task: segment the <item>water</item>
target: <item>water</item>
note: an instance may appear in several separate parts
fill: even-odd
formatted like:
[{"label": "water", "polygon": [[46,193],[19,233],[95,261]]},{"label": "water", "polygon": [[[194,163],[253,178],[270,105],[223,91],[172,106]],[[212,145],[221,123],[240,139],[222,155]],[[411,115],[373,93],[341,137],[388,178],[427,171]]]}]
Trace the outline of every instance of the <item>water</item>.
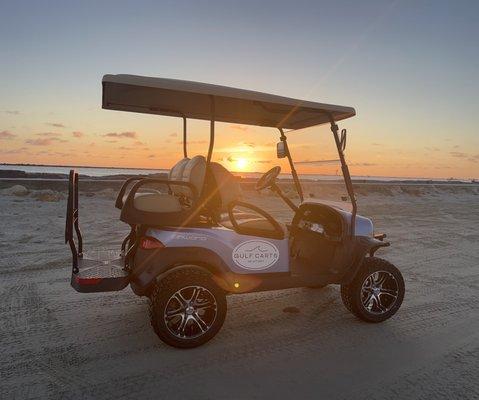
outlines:
[{"label": "water", "polygon": [[0,165],[0,170],[16,170],[31,173],[42,173],[69,174],[70,169],[74,168],[80,175],[86,175],[94,177],[99,177],[123,174],[130,175],[145,175],[169,172],[165,169],[147,169],[125,168],[109,168],[87,167],[56,166],[47,166],[25,165]]},{"label": "water", "polygon": [[[118,168],[86,167],[57,166],[15,165],[11,164],[9,165],[0,165],[0,170],[14,170],[23,171],[29,173],[49,173],[64,174],[68,175],[70,169],[74,168],[81,175],[86,175],[94,177],[99,177],[123,174],[126,175],[145,175],[163,173],[167,173],[169,169],[152,169],[130,168]],[[429,181],[442,182],[451,181],[444,179],[391,177],[377,176],[351,176],[354,180],[377,181],[422,181],[426,182]],[[342,176],[336,175],[306,174],[300,174],[300,178],[311,180],[342,180]],[[263,174],[255,172],[239,172],[234,174],[247,178],[258,178]],[[280,175],[279,179],[291,179],[291,175],[287,173]],[[465,180],[455,179],[454,182],[468,182]]]}]

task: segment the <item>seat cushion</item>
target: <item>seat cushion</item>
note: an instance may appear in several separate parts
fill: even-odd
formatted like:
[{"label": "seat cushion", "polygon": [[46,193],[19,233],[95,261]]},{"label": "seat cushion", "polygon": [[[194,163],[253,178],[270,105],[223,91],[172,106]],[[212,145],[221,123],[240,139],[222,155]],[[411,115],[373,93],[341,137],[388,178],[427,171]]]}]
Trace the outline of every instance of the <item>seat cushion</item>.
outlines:
[{"label": "seat cushion", "polygon": [[135,209],[142,211],[153,212],[160,212],[160,213],[181,211],[182,209],[181,205],[179,201],[175,196],[167,194],[161,193],[141,193],[136,195],[133,203]]}]

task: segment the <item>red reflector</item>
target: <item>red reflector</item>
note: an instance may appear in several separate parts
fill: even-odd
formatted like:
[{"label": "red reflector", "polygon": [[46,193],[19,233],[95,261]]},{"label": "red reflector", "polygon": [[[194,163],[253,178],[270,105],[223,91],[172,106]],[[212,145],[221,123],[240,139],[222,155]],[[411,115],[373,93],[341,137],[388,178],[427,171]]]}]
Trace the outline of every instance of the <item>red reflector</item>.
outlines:
[{"label": "red reflector", "polygon": [[140,238],[140,248],[145,250],[156,249],[160,249],[165,247],[163,243],[157,239],[152,237],[147,236]]},{"label": "red reflector", "polygon": [[102,278],[81,278],[77,276],[76,275],[75,280],[76,282],[81,285],[95,285],[101,282],[102,280]]}]

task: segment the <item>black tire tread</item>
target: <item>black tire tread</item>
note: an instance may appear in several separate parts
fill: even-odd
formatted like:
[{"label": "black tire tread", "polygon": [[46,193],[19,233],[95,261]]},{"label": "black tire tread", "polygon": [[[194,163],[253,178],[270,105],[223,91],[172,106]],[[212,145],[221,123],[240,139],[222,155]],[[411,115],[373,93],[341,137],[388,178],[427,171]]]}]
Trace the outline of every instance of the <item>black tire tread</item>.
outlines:
[{"label": "black tire tread", "polygon": [[[405,287],[404,285],[404,281],[400,272],[394,265],[386,260],[376,257],[367,257],[364,260],[352,282],[348,284],[341,285],[341,298],[344,305],[347,310],[360,319],[367,322],[376,323],[381,322],[393,316],[400,307],[403,300]],[[378,270],[384,270],[392,273],[398,281],[399,289],[398,299],[392,309],[383,315],[373,315],[365,311],[360,301],[359,291],[360,292],[362,283],[365,277]]]},{"label": "black tire tread", "polygon": [[[156,282],[150,294],[149,309],[150,322],[154,331],[162,341],[171,346],[181,348],[190,348],[199,346],[212,339],[221,328],[225,319],[226,311],[226,301],[225,292],[217,286],[209,272],[200,270],[199,268],[183,268],[168,275],[164,278]],[[185,286],[189,284],[196,284],[204,286],[212,290],[218,303],[218,312],[216,320],[213,327],[204,336],[188,341],[181,340],[169,334],[167,330],[162,328],[156,312],[162,309],[164,303],[170,292],[174,292],[181,286]]]}]

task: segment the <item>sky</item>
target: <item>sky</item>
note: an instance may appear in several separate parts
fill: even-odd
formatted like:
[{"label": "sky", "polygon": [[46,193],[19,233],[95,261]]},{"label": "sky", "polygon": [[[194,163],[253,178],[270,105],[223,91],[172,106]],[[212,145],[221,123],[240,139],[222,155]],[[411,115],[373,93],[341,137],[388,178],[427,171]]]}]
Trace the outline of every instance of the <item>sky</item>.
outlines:
[{"label": "sky", "polygon": [[[479,178],[479,140],[476,118],[479,107],[479,2],[475,1],[227,1],[10,1],[0,0],[0,55],[0,163],[22,163],[157,168],[168,168],[181,158],[182,121],[175,118],[101,110],[101,79],[104,74],[122,73],[190,80],[254,90],[307,100],[350,106],[356,108],[357,116],[338,124],[349,131],[346,156],[353,175],[443,178]],[[264,171],[285,161],[274,158],[277,130],[219,123],[217,127],[215,159],[233,170]],[[335,158],[332,138],[328,127],[322,126],[291,133],[288,139],[299,173],[337,173],[337,165],[313,162]],[[189,154],[205,154],[210,124],[192,120],[189,124]]]}]

